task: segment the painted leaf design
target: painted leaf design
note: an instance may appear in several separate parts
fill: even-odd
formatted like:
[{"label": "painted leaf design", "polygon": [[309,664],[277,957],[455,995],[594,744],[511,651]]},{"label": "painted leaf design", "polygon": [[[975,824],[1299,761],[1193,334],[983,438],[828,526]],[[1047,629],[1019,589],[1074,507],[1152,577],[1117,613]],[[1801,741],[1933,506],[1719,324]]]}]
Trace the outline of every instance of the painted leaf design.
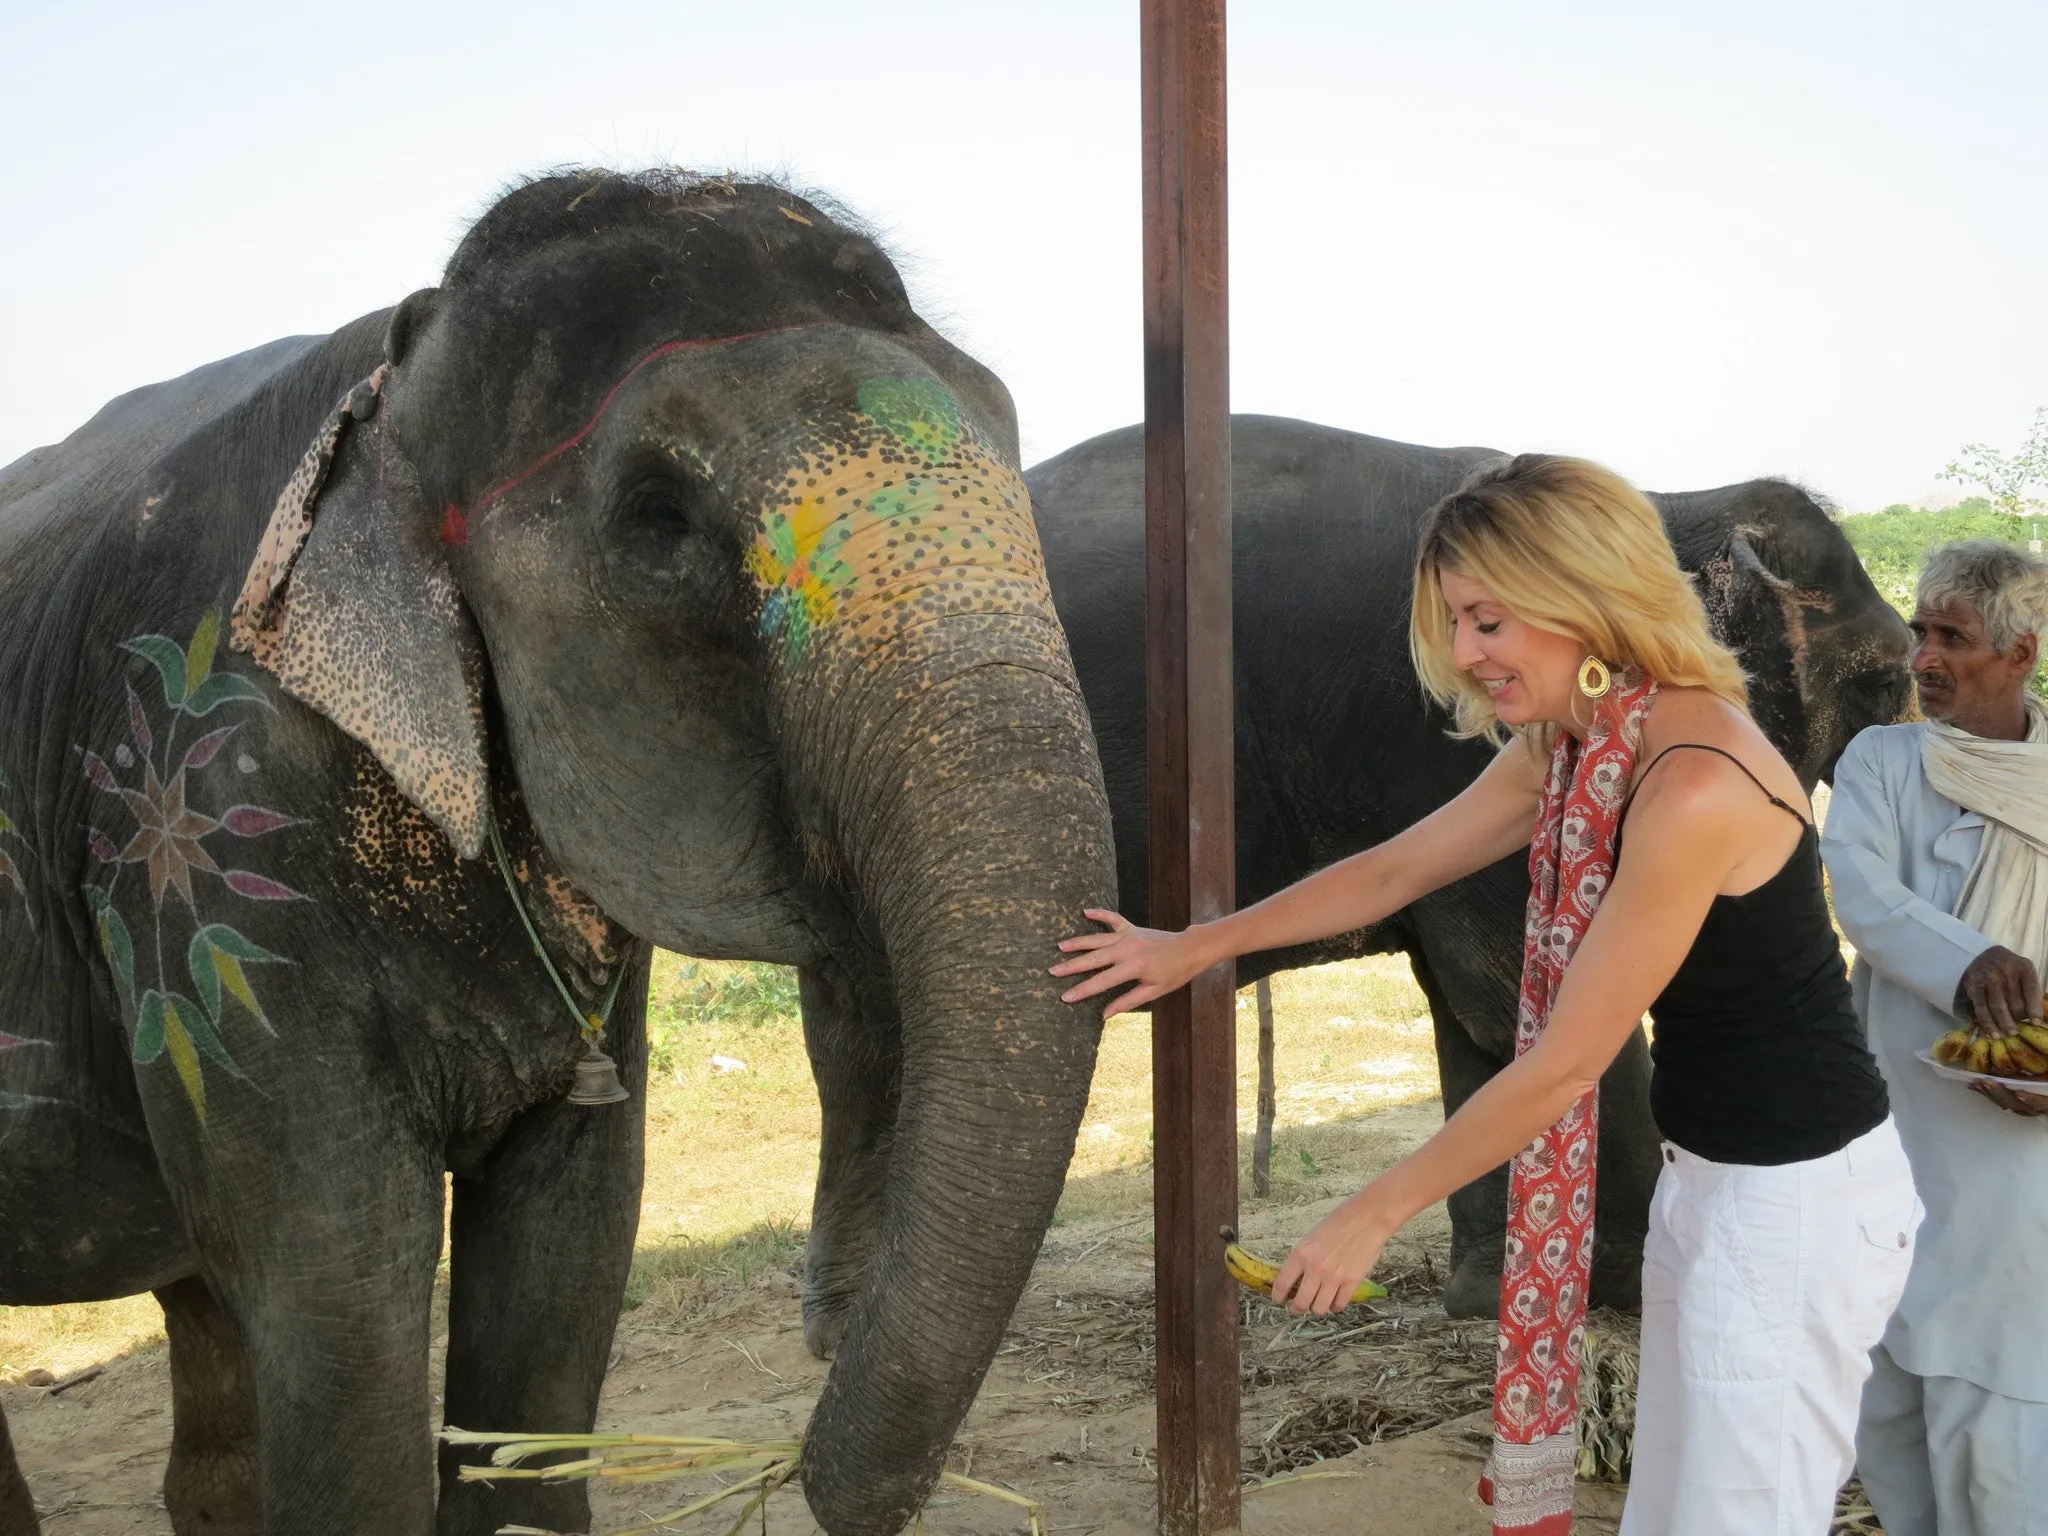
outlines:
[{"label": "painted leaf design", "polygon": [[186,685],[185,696],[190,698],[208,677],[215,657],[220,625],[219,609],[209,608],[199,620],[185,658]]},{"label": "painted leaf design", "polygon": [[248,678],[234,672],[220,672],[210,676],[196,688],[183,707],[186,713],[193,716],[206,716],[221,704],[233,700],[248,700],[268,705],[269,701],[261,689]]},{"label": "painted leaf design", "polygon": [[131,739],[141,756],[148,759],[153,749],[153,737],[140,701],[131,685],[126,688]]},{"label": "painted leaf design", "polygon": [[151,634],[134,637],[120,643],[120,648],[147,659],[155,666],[162,679],[166,703],[174,708],[183,704],[186,697],[186,660],[184,652],[175,641],[163,636]]},{"label": "painted leaf design", "polygon": [[132,1052],[134,1061],[139,1064],[151,1064],[163,1054],[166,1043],[165,994],[152,989],[144,994],[139,1008]]},{"label": "painted leaf design", "polygon": [[119,849],[106,834],[95,827],[90,831],[88,839],[89,846],[95,858],[101,862],[110,863],[119,861]]},{"label": "painted leaf design", "polygon": [[13,885],[17,892],[26,895],[25,884],[16,865],[8,854],[0,851],[0,880]]},{"label": "painted leaf design", "polygon": [[97,917],[97,928],[100,945],[118,985],[124,1010],[133,1006],[134,992],[134,952],[131,936],[119,912],[108,904],[102,906]]},{"label": "painted leaf design", "polygon": [[203,1127],[206,1121],[205,1085],[194,1040],[187,1030],[183,1014],[178,1008],[176,999],[166,997],[163,1007],[163,1035],[166,1047],[197,1117]]},{"label": "painted leaf design", "polygon": [[83,768],[89,780],[102,792],[114,792],[118,787],[118,783],[111,769],[96,753],[88,750],[83,753]]},{"label": "painted leaf design", "polygon": [[203,768],[211,763],[228,740],[240,727],[235,724],[206,733],[194,742],[184,756],[182,767],[189,769]]},{"label": "painted leaf design", "polygon": [[16,831],[15,824],[4,809],[0,809],[0,836]]},{"label": "painted leaf design", "polygon": [[232,834],[242,837],[256,837],[285,826],[299,824],[298,819],[249,804],[241,804],[229,808],[220,818],[221,825]]},{"label": "painted leaf design", "polygon": [[57,1103],[56,1099],[46,1096],[24,1094],[0,1091],[0,1111],[16,1111],[40,1104]]},{"label": "painted leaf design", "polygon": [[271,901],[305,900],[301,893],[268,878],[247,870],[230,870],[224,872],[225,883],[238,894],[253,899]]},{"label": "painted leaf design", "polygon": [[244,963],[284,963],[284,958],[265,950],[225,924],[208,924],[195,933],[188,947],[187,962],[194,984],[208,1016],[217,1023],[222,1017],[222,991],[234,997],[266,1028],[272,1027],[247,980]]},{"label": "painted leaf design", "polygon": [[220,1039],[213,1024],[183,998],[173,998],[179,1006],[179,1021],[202,1056],[220,1067],[239,1080],[246,1082],[247,1079]]}]

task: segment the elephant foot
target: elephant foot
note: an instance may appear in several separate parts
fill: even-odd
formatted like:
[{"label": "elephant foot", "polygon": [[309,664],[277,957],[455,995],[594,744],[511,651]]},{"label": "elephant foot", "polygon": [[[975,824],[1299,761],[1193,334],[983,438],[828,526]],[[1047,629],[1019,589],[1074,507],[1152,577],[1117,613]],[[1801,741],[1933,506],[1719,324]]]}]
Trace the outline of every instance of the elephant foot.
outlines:
[{"label": "elephant foot", "polygon": [[1448,1317],[1459,1319],[1493,1318],[1498,1316],[1506,1230],[1501,1226],[1475,1228],[1471,1223],[1460,1223],[1454,1211],[1450,1264],[1441,1299]]},{"label": "elephant foot", "polygon": [[813,1357],[828,1361],[833,1359],[853,1320],[855,1296],[846,1293],[822,1295],[808,1291],[803,1301],[805,1345]]},{"label": "elephant foot", "polygon": [[1497,1256],[1490,1263],[1481,1255],[1472,1255],[1464,1263],[1454,1263],[1442,1293],[1442,1304],[1447,1315],[1454,1319],[1495,1318],[1499,1313],[1501,1274]]},{"label": "elephant foot", "polygon": [[180,1452],[174,1445],[173,1456],[167,1468],[163,1488],[164,1503],[176,1536],[262,1536],[263,1524],[258,1492],[258,1470],[253,1449],[229,1449]]},{"label": "elephant foot", "polygon": [[28,1486],[15,1461],[4,1412],[0,1412],[0,1536],[38,1536],[40,1529],[36,1508]]},{"label": "elephant foot", "polygon": [[254,1389],[238,1333],[206,1282],[193,1276],[157,1290],[170,1347],[173,1406],[173,1437],[163,1483],[164,1504],[176,1536],[263,1536]]}]

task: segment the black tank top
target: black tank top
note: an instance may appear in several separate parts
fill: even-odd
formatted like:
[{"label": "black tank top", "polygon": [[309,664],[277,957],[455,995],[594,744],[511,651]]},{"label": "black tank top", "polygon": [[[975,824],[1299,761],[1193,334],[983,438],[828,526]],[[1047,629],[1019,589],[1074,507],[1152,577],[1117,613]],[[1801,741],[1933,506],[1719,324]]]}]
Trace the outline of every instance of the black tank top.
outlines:
[{"label": "black tank top", "polygon": [[1854,1011],[1846,972],[1826,904],[1817,835],[1811,823],[1731,754],[1699,742],[1667,747],[1637,779],[1638,786],[1669,752],[1685,747],[1717,752],[1736,764],[1778,806],[1803,824],[1800,841],[1783,866],[1761,886],[1737,896],[1717,895],[1685,959],[1650,1011],[1653,1021],[1651,1106],[1663,1137],[1700,1157],[1723,1163],[1778,1165],[1829,1155],[1883,1122],[1889,1112],[1887,1090]]}]

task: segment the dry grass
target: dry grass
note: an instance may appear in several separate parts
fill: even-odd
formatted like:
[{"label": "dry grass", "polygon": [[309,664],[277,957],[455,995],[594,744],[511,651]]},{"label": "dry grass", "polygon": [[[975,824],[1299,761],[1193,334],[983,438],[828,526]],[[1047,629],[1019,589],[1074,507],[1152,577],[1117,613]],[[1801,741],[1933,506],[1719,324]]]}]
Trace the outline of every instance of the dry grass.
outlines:
[{"label": "dry grass", "polygon": [[[1437,1091],[1432,1028],[1424,998],[1402,957],[1383,956],[1274,976],[1277,1104],[1272,1196],[1246,1209],[1324,1198],[1343,1190],[1358,1147],[1347,1122],[1376,1110],[1433,1098]],[[1150,1210],[1152,1140],[1150,1017],[1139,1015],[1113,1019],[1105,1028],[1090,1100],[1055,1226]],[[1247,1166],[1256,1111],[1257,1021],[1250,988],[1239,994],[1237,1053],[1240,1145]]]}]

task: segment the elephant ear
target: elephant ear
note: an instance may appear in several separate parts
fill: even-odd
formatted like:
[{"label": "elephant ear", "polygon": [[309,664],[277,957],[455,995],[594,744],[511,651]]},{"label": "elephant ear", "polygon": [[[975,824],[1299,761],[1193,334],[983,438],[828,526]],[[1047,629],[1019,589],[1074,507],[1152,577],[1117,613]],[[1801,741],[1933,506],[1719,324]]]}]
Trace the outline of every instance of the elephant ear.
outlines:
[{"label": "elephant ear", "polygon": [[1827,595],[1808,592],[1772,571],[1754,547],[1764,531],[1741,525],[1733,530],[1725,551],[1702,567],[1702,596],[1715,636],[1732,651],[1750,679],[1751,711],[1758,724],[1788,760],[1796,764],[1805,760],[1807,745],[1807,608],[1827,601]]},{"label": "elephant ear", "polygon": [[481,850],[488,806],[480,640],[444,557],[415,469],[379,421],[377,407],[392,366],[388,363],[360,384],[331,413],[281,493],[233,610],[230,642],[275,676],[284,690],[330,719],[370,749],[404,794],[446,834],[465,858]]}]

